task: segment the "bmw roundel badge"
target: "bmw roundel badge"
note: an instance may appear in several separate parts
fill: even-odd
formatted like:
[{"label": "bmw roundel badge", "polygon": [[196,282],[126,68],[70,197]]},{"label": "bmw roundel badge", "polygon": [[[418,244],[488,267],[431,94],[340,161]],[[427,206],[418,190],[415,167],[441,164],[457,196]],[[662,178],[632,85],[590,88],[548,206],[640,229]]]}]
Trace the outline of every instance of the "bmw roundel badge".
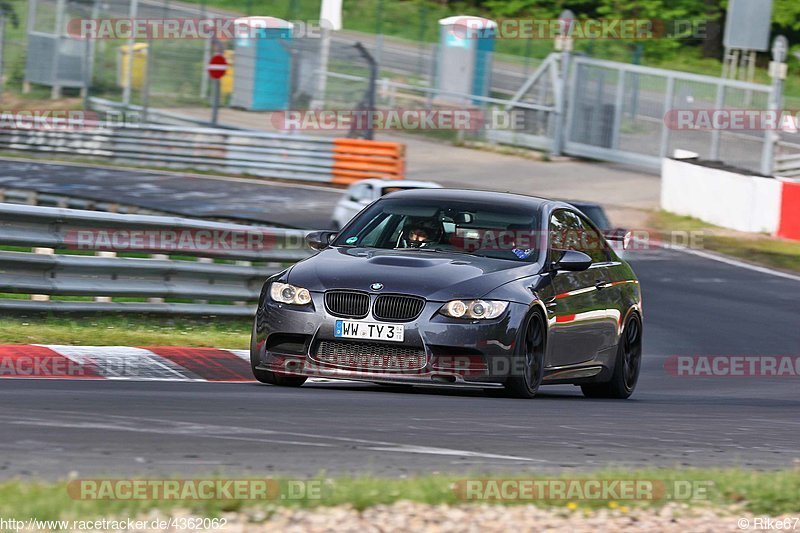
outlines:
[{"label": "bmw roundel badge", "polygon": [[381,283],[376,283],[378,282],[371,284],[370,288],[375,291],[379,291],[379,290],[383,289],[384,285]]}]

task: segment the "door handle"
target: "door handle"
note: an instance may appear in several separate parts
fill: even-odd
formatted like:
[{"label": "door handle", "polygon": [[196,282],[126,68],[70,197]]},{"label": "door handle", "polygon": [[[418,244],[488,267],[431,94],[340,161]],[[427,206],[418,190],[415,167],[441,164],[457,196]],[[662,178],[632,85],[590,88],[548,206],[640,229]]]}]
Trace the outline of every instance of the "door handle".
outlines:
[{"label": "door handle", "polygon": [[609,288],[614,285],[610,282],[607,282],[602,280],[598,280],[595,285],[596,290],[601,290],[607,288]]}]

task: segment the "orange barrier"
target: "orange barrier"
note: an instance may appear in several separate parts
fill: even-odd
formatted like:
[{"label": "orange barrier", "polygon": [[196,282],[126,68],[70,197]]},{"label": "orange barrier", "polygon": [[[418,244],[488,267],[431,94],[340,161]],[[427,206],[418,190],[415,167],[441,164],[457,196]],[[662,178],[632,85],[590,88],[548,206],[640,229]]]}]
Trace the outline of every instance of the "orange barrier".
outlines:
[{"label": "orange barrier", "polygon": [[404,179],[405,171],[405,145],[398,143],[373,141],[358,139],[338,138],[334,140],[333,155],[332,183],[341,184],[350,184],[359,180],[372,178],[387,179]]}]

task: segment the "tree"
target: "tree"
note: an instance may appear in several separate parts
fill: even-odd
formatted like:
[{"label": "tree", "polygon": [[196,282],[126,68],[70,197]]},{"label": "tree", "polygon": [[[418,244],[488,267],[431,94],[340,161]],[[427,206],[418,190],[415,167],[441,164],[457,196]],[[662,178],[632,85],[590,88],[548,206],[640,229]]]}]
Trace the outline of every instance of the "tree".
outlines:
[{"label": "tree", "polygon": [[800,3],[796,0],[775,0],[773,7],[773,23],[778,27],[794,31],[800,31]]},{"label": "tree", "polygon": [[19,18],[17,14],[11,1],[4,0],[0,0],[0,18],[7,19],[12,23],[13,27],[17,28],[19,25]]}]

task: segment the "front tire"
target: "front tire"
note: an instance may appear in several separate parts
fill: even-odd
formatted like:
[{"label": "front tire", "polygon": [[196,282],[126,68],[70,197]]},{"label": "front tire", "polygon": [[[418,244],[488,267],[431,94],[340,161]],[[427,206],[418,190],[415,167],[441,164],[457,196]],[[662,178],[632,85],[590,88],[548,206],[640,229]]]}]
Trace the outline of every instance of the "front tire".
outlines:
[{"label": "front tire", "polygon": [[541,385],[544,373],[544,358],[546,342],[546,330],[541,313],[535,312],[528,319],[520,344],[521,348],[518,361],[522,363],[522,371],[517,375],[516,368],[512,370],[512,376],[507,379],[504,386],[504,395],[509,397],[526,399],[533,398]]},{"label": "front tire", "polygon": [[291,387],[299,387],[304,384],[307,379],[306,377],[286,376],[257,368],[260,362],[257,346],[257,339],[256,322],[255,320],[251,334],[250,353],[251,370],[256,380],[262,383],[278,386]]},{"label": "front tire", "polygon": [[610,381],[603,383],[589,384],[580,386],[585,397],[592,398],[626,399],[631,396],[637,384],[641,365],[642,343],[642,323],[638,315],[634,313],[628,320],[619,343],[612,377]]}]

